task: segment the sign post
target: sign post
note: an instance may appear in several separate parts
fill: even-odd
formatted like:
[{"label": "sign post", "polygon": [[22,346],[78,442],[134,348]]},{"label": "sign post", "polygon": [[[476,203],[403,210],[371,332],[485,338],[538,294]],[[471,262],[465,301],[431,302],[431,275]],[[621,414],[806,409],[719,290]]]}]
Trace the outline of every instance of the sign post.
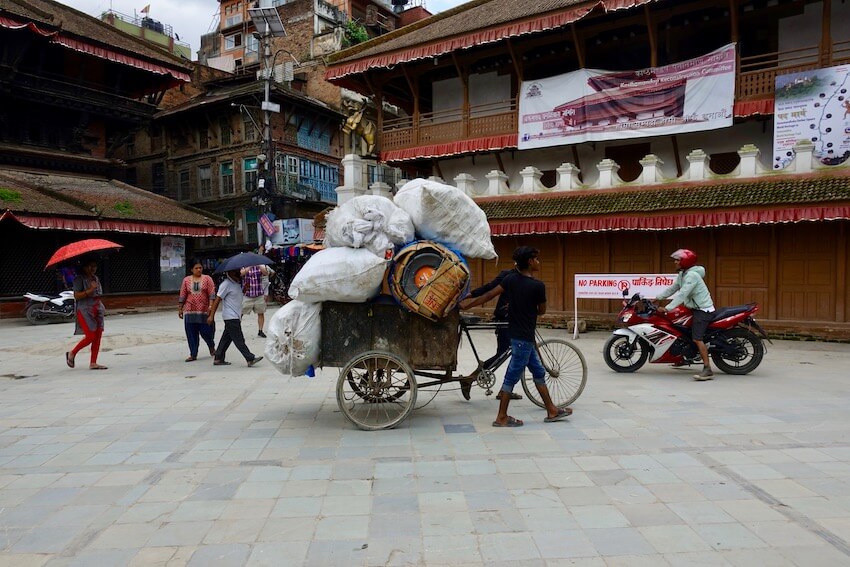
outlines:
[{"label": "sign post", "polygon": [[676,274],[576,274],[574,281],[574,339],[578,339],[578,299],[610,299],[621,300],[638,292],[646,298],[654,299],[662,291],[674,283],[676,278]]}]

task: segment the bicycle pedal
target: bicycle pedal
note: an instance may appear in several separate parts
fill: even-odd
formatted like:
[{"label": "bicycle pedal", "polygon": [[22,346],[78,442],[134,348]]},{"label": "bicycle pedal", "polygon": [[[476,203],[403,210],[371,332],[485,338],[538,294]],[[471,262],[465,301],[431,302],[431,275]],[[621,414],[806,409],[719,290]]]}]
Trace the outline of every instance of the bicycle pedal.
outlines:
[{"label": "bicycle pedal", "polygon": [[493,394],[493,390],[492,389],[488,389],[485,391],[485,395],[487,396],[491,396]]}]

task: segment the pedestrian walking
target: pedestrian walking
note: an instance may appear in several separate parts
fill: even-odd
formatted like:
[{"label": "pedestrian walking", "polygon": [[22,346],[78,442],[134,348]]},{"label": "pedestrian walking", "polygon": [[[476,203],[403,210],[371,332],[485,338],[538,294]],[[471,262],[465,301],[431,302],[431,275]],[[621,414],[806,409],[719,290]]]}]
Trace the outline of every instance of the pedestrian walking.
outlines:
[{"label": "pedestrian walking", "polygon": [[208,324],[213,324],[215,314],[220,303],[222,307],[222,316],[224,324],[224,329],[214,356],[214,365],[230,365],[225,359],[226,353],[232,342],[247,361],[249,368],[262,360],[262,356],[255,356],[246,345],[241,325],[243,294],[240,278],[240,269],[226,271],[225,277],[220,284],[207,320]]},{"label": "pedestrian walking", "polygon": [[104,329],[104,322],[105,308],[101,300],[103,293],[101,283],[96,274],[97,270],[97,261],[93,258],[84,258],[81,262],[77,275],[74,279],[73,284],[76,312],[76,320],[75,335],[85,335],[72,350],[65,353],[66,363],[70,368],[75,368],[75,358],[78,352],[87,346],[91,348],[89,368],[93,370],[106,370],[106,366],[98,364],[97,359]]},{"label": "pedestrian walking", "polygon": [[508,331],[512,354],[498,398],[500,402],[496,420],[491,424],[495,427],[516,427],[524,425],[522,421],[507,414],[513,390],[526,368],[531,372],[533,380],[547,411],[547,417],[543,420],[548,423],[561,420],[572,414],[571,408],[559,408],[553,404],[545,381],[546,373],[536,349],[536,329],[537,317],[546,313],[546,285],[532,275],[540,269],[539,251],[534,247],[522,246],[513,251],[513,259],[516,264],[516,271],[506,276],[500,284],[479,297],[464,300],[460,305],[463,310],[482,304],[503,293],[507,294],[508,310]]},{"label": "pedestrian walking", "polygon": [[[266,338],[264,331],[264,324],[266,308],[266,299],[270,269],[264,265],[252,266],[241,269],[242,287],[244,298],[242,305],[242,315],[246,315],[252,312],[257,313],[258,329],[258,336],[262,338]],[[265,278],[266,283],[262,282]]]},{"label": "pedestrian walking", "polygon": [[691,337],[699,352],[703,363],[703,370],[694,376],[695,380],[702,381],[712,380],[714,375],[711,365],[707,347],[703,341],[705,333],[714,316],[715,309],[711,295],[704,281],[705,273],[705,267],[696,265],[697,255],[693,251],[686,249],[678,249],[670,255],[676,266],[678,274],[675,283],[657,295],[657,299],[662,300],[675,296],[666,307],[659,307],[658,312],[664,314],[670,309],[682,304],[692,310]]},{"label": "pedestrian walking", "polygon": [[196,361],[201,338],[208,346],[211,357],[215,355],[215,344],[214,340],[215,326],[207,322],[210,314],[212,302],[215,298],[216,294],[215,284],[210,276],[203,274],[203,266],[200,260],[192,260],[191,265],[191,274],[185,277],[181,285],[179,295],[179,308],[178,315],[183,321],[189,349],[189,357],[184,360],[187,362]]}]

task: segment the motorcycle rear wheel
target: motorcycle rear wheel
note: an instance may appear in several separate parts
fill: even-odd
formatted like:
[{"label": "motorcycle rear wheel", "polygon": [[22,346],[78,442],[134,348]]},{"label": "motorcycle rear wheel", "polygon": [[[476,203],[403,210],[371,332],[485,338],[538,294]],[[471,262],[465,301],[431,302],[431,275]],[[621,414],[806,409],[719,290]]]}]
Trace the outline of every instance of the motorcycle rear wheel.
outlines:
[{"label": "motorcycle rear wheel", "polygon": [[764,354],[764,346],[760,338],[750,331],[740,327],[735,327],[725,332],[724,335],[727,342],[735,346],[736,354],[733,358],[721,352],[711,352],[711,358],[716,366],[725,373],[735,375],[742,375],[750,373],[760,365]]},{"label": "motorcycle rear wheel", "polygon": [[624,335],[613,335],[606,341],[603,351],[603,357],[606,363],[612,370],[622,373],[629,373],[634,372],[641,368],[646,362],[649,357],[649,351],[646,345],[639,339],[635,339],[632,343],[632,338]]},{"label": "motorcycle rear wheel", "polygon": [[47,324],[50,322],[48,317],[43,314],[40,305],[36,304],[32,304],[27,308],[25,316],[28,322],[33,325],[42,325]]}]

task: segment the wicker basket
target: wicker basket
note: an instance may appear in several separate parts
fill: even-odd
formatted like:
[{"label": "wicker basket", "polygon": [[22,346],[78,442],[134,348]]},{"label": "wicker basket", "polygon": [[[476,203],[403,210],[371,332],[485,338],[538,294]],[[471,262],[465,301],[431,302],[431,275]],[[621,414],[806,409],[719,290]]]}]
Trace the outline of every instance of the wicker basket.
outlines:
[{"label": "wicker basket", "polygon": [[396,255],[388,277],[389,288],[393,296],[403,307],[432,321],[441,319],[451,312],[468,289],[470,278],[469,269],[462,257],[445,246],[432,241],[419,241],[410,244],[400,250]]}]

